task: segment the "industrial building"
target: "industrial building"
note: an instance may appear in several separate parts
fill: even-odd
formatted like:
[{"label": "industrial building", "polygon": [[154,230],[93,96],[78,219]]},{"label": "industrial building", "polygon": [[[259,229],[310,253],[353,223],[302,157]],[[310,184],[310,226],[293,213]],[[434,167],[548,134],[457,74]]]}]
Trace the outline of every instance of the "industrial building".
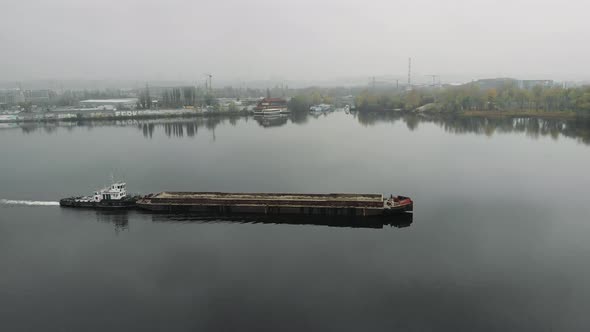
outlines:
[{"label": "industrial building", "polygon": [[25,101],[25,97],[21,89],[0,89],[0,104],[11,105],[15,105],[21,103]]},{"label": "industrial building", "polygon": [[80,106],[83,108],[99,109],[106,110],[119,110],[126,109],[124,110],[133,109],[137,108],[138,98],[122,98],[120,99],[92,99],[80,101]]}]

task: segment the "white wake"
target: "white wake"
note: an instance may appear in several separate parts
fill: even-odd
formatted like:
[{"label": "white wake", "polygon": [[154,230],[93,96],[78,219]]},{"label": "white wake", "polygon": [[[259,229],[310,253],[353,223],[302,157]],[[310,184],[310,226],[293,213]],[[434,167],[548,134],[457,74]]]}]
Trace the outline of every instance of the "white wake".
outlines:
[{"label": "white wake", "polygon": [[0,199],[0,204],[11,205],[17,205],[38,206],[58,206],[60,202],[54,201],[40,201],[20,200],[14,200]]}]

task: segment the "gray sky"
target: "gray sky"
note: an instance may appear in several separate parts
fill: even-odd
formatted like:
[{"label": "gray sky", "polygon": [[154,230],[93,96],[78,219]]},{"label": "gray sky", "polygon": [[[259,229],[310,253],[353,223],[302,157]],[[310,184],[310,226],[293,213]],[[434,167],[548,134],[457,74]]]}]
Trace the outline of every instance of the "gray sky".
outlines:
[{"label": "gray sky", "polygon": [[393,75],[405,80],[407,73],[407,58],[412,56],[415,81],[428,80],[425,74],[440,74],[448,79],[499,76],[580,80],[589,78],[590,46],[587,41],[590,31],[590,2],[583,0],[548,1],[544,0],[364,0],[301,0],[295,1],[261,0],[172,0],[160,1],[138,0],[2,0],[0,15],[0,80],[67,79],[201,80],[204,72],[212,72],[217,79],[235,80],[281,79],[298,80],[330,80],[346,77],[368,77],[374,75]]}]

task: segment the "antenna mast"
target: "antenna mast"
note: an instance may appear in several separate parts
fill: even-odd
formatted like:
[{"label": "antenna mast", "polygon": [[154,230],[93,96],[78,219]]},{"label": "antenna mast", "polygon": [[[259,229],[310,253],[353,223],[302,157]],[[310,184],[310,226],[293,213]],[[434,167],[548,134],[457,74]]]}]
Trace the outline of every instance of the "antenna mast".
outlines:
[{"label": "antenna mast", "polygon": [[[210,73],[204,73],[206,74],[202,74],[206,77],[205,80],[205,87],[207,90],[207,87],[210,92],[212,91],[212,74]],[[208,88],[207,86],[208,84]]]},{"label": "antenna mast", "polygon": [[412,60],[411,56],[408,60],[408,87],[411,87],[411,66]]}]

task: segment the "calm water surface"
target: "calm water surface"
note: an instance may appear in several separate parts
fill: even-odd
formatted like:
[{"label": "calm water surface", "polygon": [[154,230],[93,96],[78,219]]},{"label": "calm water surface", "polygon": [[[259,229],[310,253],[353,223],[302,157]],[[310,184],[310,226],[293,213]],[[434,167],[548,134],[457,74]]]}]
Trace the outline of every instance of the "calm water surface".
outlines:
[{"label": "calm water surface", "polygon": [[313,220],[289,224],[224,220],[193,220],[140,213],[105,213],[61,209],[56,206],[32,206],[0,201],[0,331],[64,331],[275,330],[478,331],[581,331],[590,329],[590,212],[589,195],[590,139],[588,122],[568,121],[399,118],[335,113],[315,118],[260,120],[249,118],[150,121],[142,122],[69,124],[0,128],[0,200],[56,201],[59,197],[87,193],[109,182],[111,173],[127,182],[130,191],[146,193],[167,190],[222,191],[363,192],[405,194],[416,200],[412,224],[371,228],[315,226]]}]

